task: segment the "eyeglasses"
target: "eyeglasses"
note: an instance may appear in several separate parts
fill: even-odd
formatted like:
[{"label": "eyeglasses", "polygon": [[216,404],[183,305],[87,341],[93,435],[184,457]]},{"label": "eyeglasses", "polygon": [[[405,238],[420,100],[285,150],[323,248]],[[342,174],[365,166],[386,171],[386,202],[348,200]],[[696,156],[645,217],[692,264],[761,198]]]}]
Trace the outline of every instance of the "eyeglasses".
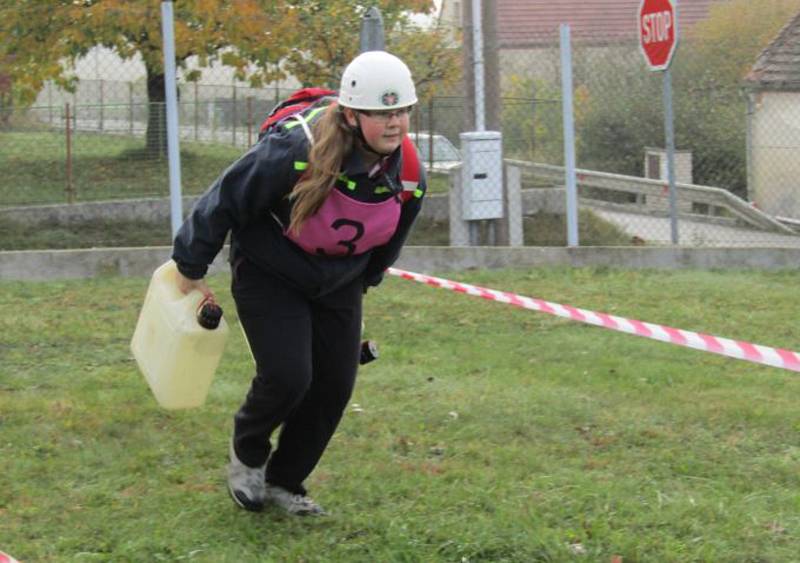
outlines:
[{"label": "eyeglasses", "polygon": [[393,110],[356,110],[360,113],[375,120],[380,123],[385,124],[389,122],[393,117],[397,117],[401,119],[409,115],[413,111],[413,106],[408,106],[406,107],[400,108]]}]

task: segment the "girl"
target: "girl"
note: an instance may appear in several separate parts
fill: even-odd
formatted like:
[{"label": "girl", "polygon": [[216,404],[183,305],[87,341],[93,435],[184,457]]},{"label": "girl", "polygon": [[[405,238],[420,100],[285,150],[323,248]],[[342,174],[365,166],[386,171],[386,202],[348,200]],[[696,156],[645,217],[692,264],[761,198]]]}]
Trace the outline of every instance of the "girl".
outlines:
[{"label": "girl", "polygon": [[[309,497],[303,483],[317,464],[339,422],[353,390],[359,355],[362,297],[367,287],[379,285],[385,269],[395,262],[420,208],[427,184],[415,149],[407,137],[410,112],[417,99],[410,71],[401,60],[385,51],[371,51],[357,56],[344,70],[338,98],[281,122],[220,176],[199,201],[177,234],[173,254],[180,273],[178,283],[184,293],[198,288],[210,300],[214,296],[203,279],[208,267],[231,233],[232,292],[240,320],[256,363],[256,373],[246,397],[235,417],[229,454],[228,485],[232,499],[244,509],[258,511],[269,501],[293,514],[323,514],[323,509]],[[271,435],[282,424],[276,447],[272,450]]]}]

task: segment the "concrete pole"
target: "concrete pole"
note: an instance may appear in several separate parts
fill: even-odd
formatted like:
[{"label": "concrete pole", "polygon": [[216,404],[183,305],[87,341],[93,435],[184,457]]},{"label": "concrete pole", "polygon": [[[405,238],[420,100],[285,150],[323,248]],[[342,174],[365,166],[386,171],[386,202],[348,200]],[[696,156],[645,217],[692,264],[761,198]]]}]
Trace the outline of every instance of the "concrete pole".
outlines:
[{"label": "concrete pole", "polygon": [[368,9],[362,18],[360,34],[360,45],[359,49],[361,53],[372,51],[380,51],[385,50],[385,38],[382,17],[379,8],[373,6]]}]

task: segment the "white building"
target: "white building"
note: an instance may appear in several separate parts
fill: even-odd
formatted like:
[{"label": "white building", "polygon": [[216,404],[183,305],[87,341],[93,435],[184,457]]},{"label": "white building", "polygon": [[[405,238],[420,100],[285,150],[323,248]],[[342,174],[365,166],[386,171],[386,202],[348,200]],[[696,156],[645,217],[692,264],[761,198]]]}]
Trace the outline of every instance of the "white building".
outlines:
[{"label": "white building", "polygon": [[748,196],[759,208],[772,215],[800,220],[800,66],[797,61],[800,50],[800,12],[782,29],[774,40],[760,55],[745,80],[748,96]]}]

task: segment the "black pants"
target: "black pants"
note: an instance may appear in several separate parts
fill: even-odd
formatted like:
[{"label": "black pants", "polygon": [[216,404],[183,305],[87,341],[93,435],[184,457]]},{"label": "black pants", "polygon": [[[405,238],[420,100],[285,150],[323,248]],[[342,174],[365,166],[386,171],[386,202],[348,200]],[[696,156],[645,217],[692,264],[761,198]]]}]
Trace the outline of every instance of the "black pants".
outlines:
[{"label": "black pants", "polygon": [[[234,417],[234,447],[239,459],[248,466],[257,467],[267,462],[267,481],[298,493],[305,493],[302,483],[316,466],[337,426],[351,396],[358,366],[362,305],[362,282],[360,278],[342,288],[320,298],[312,300],[245,260],[234,265],[232,288],[238,314],[256,363],[256,373],[245,401]],[[277,446],[271,456],[271,434],[282,424]]]}]

